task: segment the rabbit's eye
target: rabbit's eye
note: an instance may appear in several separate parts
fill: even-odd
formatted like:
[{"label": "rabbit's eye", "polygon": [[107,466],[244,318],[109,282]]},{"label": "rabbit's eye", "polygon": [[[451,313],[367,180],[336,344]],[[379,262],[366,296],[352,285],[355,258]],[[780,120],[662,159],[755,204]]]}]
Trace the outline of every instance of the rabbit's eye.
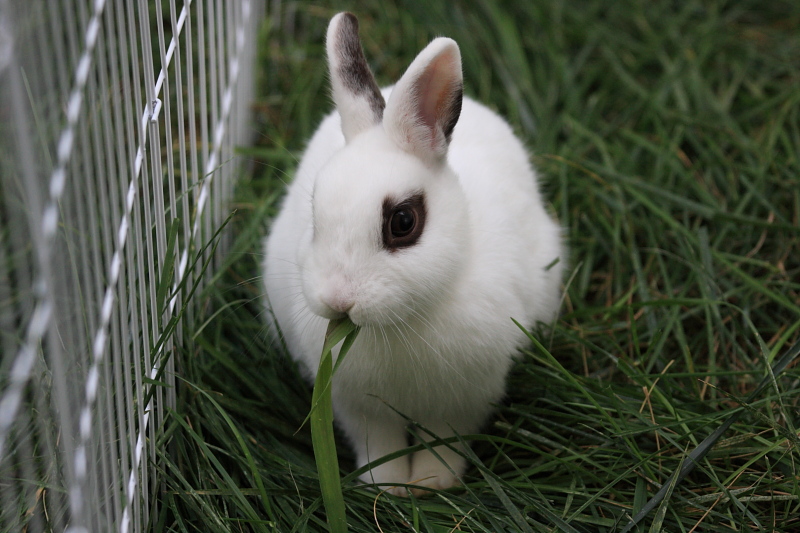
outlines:
[{"label": "rabbit's eye", "polygon": [[426,213],[424,195],[418,193],[398,203],[389,198],[384,201],[383,210],[383,223],[382,234],[384,247],[392,253],[398,249],[416,244],[420,237],[424,226]]},{"label": "rabbit's eye", "polygon": [[390,223],[390,230],[392,237],[403,237],[412,232],[416,223],[416,215],[414,211],[410,209],[400,209],[393,213]]}]

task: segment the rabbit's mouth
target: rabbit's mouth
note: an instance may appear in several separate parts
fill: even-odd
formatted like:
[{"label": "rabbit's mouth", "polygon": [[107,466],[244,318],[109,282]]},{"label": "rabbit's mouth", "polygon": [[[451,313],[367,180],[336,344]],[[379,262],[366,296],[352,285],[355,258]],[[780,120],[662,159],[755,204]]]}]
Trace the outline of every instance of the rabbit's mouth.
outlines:
[{"label": "rabbit's mouth", "polygon": [[316,315],[329,320],[341,319],[348,315],[354,304],[346,299],[330,297],[330,298],[321,297],[314,299],[309,299],[307,302],[311,311]]}]

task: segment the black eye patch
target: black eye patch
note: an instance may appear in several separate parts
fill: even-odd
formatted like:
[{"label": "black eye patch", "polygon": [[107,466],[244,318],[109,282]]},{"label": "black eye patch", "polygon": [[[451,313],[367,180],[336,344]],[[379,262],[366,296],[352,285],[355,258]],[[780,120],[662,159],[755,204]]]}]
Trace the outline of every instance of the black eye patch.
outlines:
[{"label": "black eye patch", "polygon": [[382,214],[382,236],[384,248],[391,252],[397,251],[399,249],[412,246],[417,243],[422,234],[426,218],[425,194],[417,193],[399,202],[387,197],[383,203]]}]

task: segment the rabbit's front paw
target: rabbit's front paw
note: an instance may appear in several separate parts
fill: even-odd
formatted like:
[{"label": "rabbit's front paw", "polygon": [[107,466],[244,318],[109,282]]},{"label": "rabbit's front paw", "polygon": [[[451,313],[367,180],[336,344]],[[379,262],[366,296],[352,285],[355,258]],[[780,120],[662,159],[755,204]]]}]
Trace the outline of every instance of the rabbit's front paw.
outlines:
[{"label": "rabbit's front paw", "polygon": [[406,488],[398,487],[391,487],[390,484],[404,483],[408,480],[409,474],[409,461],[408,456],[403,456],[372,468],[359,476],[359,478],[363,483],[377,485],[378,490],[386,490],[391,493],[397,495],[406,495]]},{"label": "rabbit's front paw", "polygon": [[[409,483],[411,484],[436,490],[446,489],[459,485],[460,481],[456,474],[462,473],[466,466],[466,462],[464,458],[451,449],[442,446],[435,448],[436,455],[428,450],[422,450],[413,455],[411,473]],[[430,492],[420,488],[412,488],[411,492],[416,496],[424,496]]]}]

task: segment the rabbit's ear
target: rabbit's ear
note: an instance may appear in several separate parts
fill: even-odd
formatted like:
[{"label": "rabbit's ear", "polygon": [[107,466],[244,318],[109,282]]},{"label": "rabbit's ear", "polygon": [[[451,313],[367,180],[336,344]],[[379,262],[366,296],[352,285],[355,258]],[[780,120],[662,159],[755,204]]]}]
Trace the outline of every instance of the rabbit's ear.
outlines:
[{"label": "rabbit's ear", "polygon": [[345,12],[338,14],[331,19],[327,32],[326,49],[334,103],[341,117],[342,129],[347,143],[359,133],[381,122],[385,105],[385,101],[366,61],[358,35],[358,20],[353,14]]},{"label": "rabbit's ear", "polygon": [[451,136],[461,111],[463,88],[460,51],[455,41],[447,38],[437,38],[421,51],[398,82],[390,95],[384,118],[384,126],[388,134],[404,149],[426,160],[442,160],[446,155]]}]

